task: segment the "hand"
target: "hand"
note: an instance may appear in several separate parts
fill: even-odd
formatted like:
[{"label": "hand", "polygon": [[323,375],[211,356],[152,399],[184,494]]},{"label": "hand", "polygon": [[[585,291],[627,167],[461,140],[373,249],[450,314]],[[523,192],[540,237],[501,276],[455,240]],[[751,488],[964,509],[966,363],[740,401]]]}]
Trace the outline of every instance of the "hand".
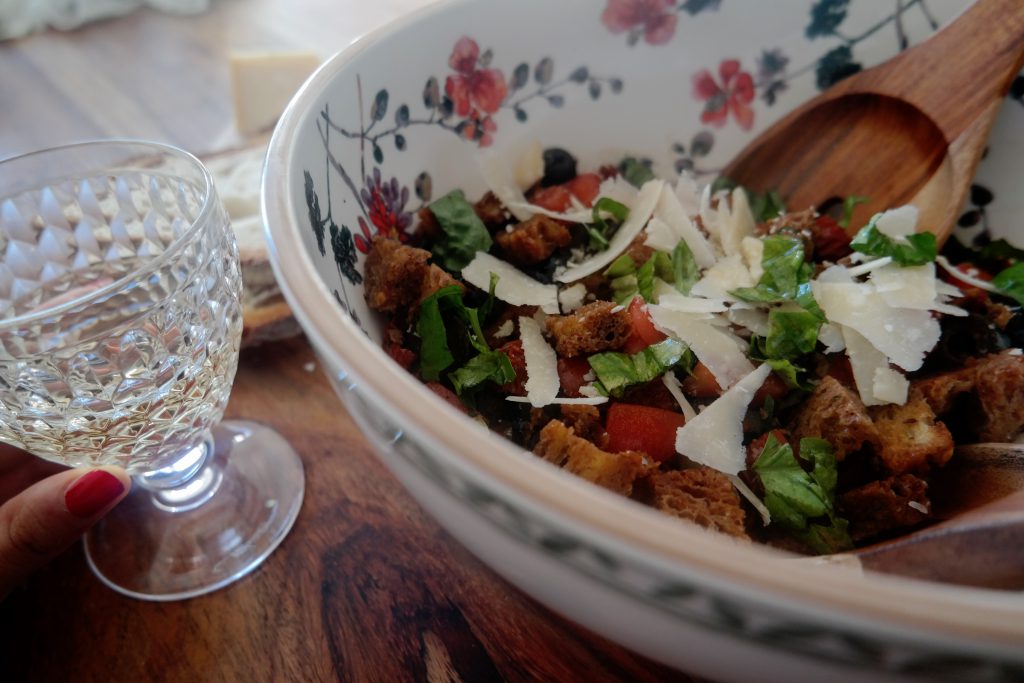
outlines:
[{"label": "hand", "polygon": [[130,479],[123,469],[116,467],[70,470],[48,462],[5,444],[0,444],[0,600],[33,571],[47,563],[71,544],[127,494],[130,488]]}]

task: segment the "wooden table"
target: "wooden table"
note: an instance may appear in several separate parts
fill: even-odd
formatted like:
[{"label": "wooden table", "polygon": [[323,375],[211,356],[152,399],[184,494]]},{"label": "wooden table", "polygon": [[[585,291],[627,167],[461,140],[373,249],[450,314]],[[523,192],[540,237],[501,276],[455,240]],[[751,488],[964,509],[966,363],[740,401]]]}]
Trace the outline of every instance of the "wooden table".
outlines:
[{"label": "wooden table", "polygon": [[[227,413],[271,424],[296,448],[306,466],[307,491],[297,524],[282,546],[256,572],[220,592],[191,600],[165,604],[133,601],[104,588],[90,573],[76,547],[0,604],[0,681],[487,681],[688,681],[692,679],[628,652],[557,616],[500,579],[455,542],[414,503],[376,457],[324,379],[305,340],[297,339],[244,351]],[[239,48],[313,49],[326,56],[360,34],[419,4],[421,0],[218,0],[209,13],[198,17],[171,17],[145,11],[68,34],[48,33],[0,45],[0,157],[83,137],[125,135],[164,140],[200,153],[214,151],[232,137],[226,52]]]}]

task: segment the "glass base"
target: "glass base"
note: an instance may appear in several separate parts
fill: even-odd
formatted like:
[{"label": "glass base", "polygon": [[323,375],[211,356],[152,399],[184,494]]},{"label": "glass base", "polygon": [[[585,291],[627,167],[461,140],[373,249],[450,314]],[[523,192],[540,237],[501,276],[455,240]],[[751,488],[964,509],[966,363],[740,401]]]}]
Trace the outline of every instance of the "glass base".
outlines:
[{"label": "glass base", "polygon": [[208,593],[239,579],[260,564],[281,542],[295,522],[303,498],[304,479],[302,462],[288,443],[271,428],[248,421],[225,421],[212,430],[213,451],[196,475],[178,488],[150,490],[136,483],[131,494],[86,534],[85,542],[86,559],[98,578],[114,590],[131,597],[155,601],[179,600]]}]

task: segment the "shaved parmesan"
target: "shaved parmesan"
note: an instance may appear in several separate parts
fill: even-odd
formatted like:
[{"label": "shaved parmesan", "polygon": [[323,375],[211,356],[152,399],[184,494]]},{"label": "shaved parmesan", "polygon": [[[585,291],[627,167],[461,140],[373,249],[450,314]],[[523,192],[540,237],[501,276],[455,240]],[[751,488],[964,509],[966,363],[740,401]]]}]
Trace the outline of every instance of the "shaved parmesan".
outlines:
[{"label": "shaved parmesan", "polygon": [[620,175],[616,175],[603,180],[599,188],[598,197],[606,197],[629,207],[635,203],[638,192],[637,188]]},{"label": "shaved parmesan", "polygon": [[858,277],[869,273],[877,269],[891,264],[893,260],[892,257],[887,256],[865,262],[848,270],[848,275],[851,277]]},{"label": "shaved parmesan", "polygon": [[836,353],[845,350],[846,346],[841,327],[840,325],[829,323],[824,323],[819,330],[818,340],[825,346],[825,353]]},{"label": "shaved parmesan", "polygon": [[543,146],[539,140],[534,140],[526,149],[525,153],[521,156],[515,168],[515,181],[520,190],[525,191],[541,180],[544,174]]},{"label": "shaved parmesan", "polygon": [[680,176],[675,187],[675,194],[679,202],[688,216],[694,216],[698,214],[700,209],[700,198],[701,192],[693,175],[688,172],[683,172]]},{"label": "shaved parmesan", "polygon": [[558,294],[558,300],[560,308],[563,312],[570,312],[582,307],[587,291],[586,287],[581,283],[576,284],[561,290]]},{"label": "shaved parmesan", "polygon": [[728,317],[729,321],[739,326],[748,330],[757,336],[767,337],[770,331],[769,320],[769,311],[759,308],[734,306],[728,310]]},{"label": "shaved parmesan", "polygon": [[553,402],[557,395],[560,385],[557,369],[557,357],[555,351],[544,339],[539,326],[533,318],[523,316],[519,318],[520,337],[522,343],[527,375],[525,386],[529,403],[535,407],[542,407]]},{"label": "shaved parmesan", "polygon": [[892,238],[902,238],[915,232],[919,214],[918,209],[911,204],[884,211],[874,224],[880,232]]},{"label": "shaved parmesan", "polygon": [[666,226],[676,238],[669,247],[655,247],[671,252],[679,241],[685,241],[694,257],[695,261],[700,268],[707,268],[713,265],[715,261],[715,255],[711,245],[705,237],[690,219],[675,192],[666,186],[662,191],[655,209],[654,216]]},{"label": "shaved parmesan", "polygon": [[713,313],[726,311],[727,307],[722,299],[711,299],[688,296],[682,294],[666,283],[662,286],[656,282],[655,291],[658,305],[671,310],[687,313]]},{"label": "shaved parmesan", "polygon": [[880,295],[871,286],[864,284],[823,282],[819,280],[812,283],[813,293],[829,321],[838,323],[855,330],[866,338],[879,351],[885,354],[891,361],[905,370],[912,371],[921,368],[925,355],[937,342],[941,333],[939,324],[927,310],[890,307]]},{"label": "shaved parmesan", "polygon": [[757,282],[761,279],[763,272],[762,264],[764,249],[764,243],[762,240],[752,236],[746,236],[741,240],[740,249],[743,259],[748,269],[752,281]]},{"label": "shaved parmesan", "polygon": [[755,221],[745,192],[740,188],[735,188],[731,194],[731,202],[720,202],[718,212],[719,241],[726,256],[740,253],[741,244],[744,237],[753,235],[755,227]]},{"label": "shaved parmesan", "polygon": [[766,506],[742,480],[736,475],[727,475],[737,492],[747,500],[761,516],[764,527],[771,523],[771,517],[770,512]]},{"label": "shaved parmesan", "polygon": [[966,283],[983,290],[994,293],[1003,293],[990,282],[980,279],[962,271],[950,262],[945,256],[940,255],[936,257],[936,262],[948,272],[953,275],[958,279]]},{"label": "shaved parmesan", "polygon": [[648,311],[656,327],[662,331],[671,335],[687,344],[702,363],[707,367],[721,387],[727,389],[752,370],[754,366],[746,356],[744,343],[737,337],[726,329],[720,329],[696,315],[676,311],[657,305],[649,305]]},{"label": "shaved parmesan", "polygon": [[743,433],[742,422],[753,396],[771,372],[771,367],[765,363],[744,377],[695,417],[677,430],[675,446],[678,452],[696,462],[733,476],[746,469],[746,454],[743,444]]},{"label": "shaved parmesan", "polygon": [[735,254],[720,259],[703,273],[703,277],[691,289],[691,295],[715,299],[737,300],[729,292],[739,288],[752,287],[756,284],[739,254]]},{"label": "shaved parmesan", "polygon": [[496,153],[488,152],[478,157],[478,164],[482,178],[490,190],[518,221],[524,221],[530,218],[535,212],[528,209],[529,205],[523,192],[516,183],[510,170]]},{"label": "shaved parmesan", "polygon": [[[557,397],[550,400],[544,405],[599,405],[605,403],[609,400],[606,396],[597,396],[595,397],[572,398],[564,397]],[[520,403],[533,403],[529,397],[513,396],[507,396],[505,400]]]},{"label": "shaved parmesan", "polygon": [[646,225],[652,214],[664,187],[664,182],[660,180],[652,180],[645,183],[641,188],[627,218],[614,234],[607,249],[596,254],[581,263],[571,266],[556,276],[556,280],[565,283],[574,282],[601,270],[613,261],[627,247]]},{"label": "shaved parmesan", "polygon": [[511,265],[484,252],[477,252],[474,258],[462,271],[462,276],[465,281],[486,292],[490,285],[490,277],[492,273],[498,276],[495,292],[496,298],[513,305],[532,305],[551,308],[557,313],[558,299],[558,291],[556,286],[543,284],[526,275]]},{"label": "shaved parmesan", "polygon": [[645,232],[645,245],[657,250],[667,252],[671,252],[681,239],[670,226],[655,215],[648,223]]},{"label": "shaved parmesan", "polygon": [[687,399],[682,391],[681,384],[672,371],[662,374],[662,382],[679,405],[686,420],[690,420],[696,417],[697,413]]},{"label": "shaved parmesan", "polygon": [[875,369],[873,380],[873,392],[876,399],[883,403],[892,403],[902,405],[906,403],[909,390],[909,381],[905,376],[889,367]]},{"label": "shaved parmesan", "polygon": [[927,310],[936,303],[935,270],[933,262],[921,266],[901,267],[890,265],[877,269],[870,274],[869,281],[889,306]]},{"label": "shaved parmesan", "polygon": [[880,405],[887,402],[876,396],[875,389],[876,372],[890,369],[885,355],[855,330],[847,327],[841,327],[842,333],[855,382],[860,397],[865,406]]},{"label": "shaved parmesan", "polygon": [[496,338],[505,338],[511,336],[514,331],[514,322],[510,319],[502,323],[497,330],[495,330],[492,336]]}]

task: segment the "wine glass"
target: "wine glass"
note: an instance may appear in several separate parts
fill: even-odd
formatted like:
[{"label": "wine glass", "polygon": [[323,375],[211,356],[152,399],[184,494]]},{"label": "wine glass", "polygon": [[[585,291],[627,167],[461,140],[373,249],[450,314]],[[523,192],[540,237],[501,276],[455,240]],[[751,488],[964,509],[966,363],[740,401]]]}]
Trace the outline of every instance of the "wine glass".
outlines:
[{"label": "wine glass", "polygon": [[169,145],[115,139],[64,146],[0,161],[0,439],[46,459],[70,466],[121,465],[134,477],[133,493],[85,536],[87,561],[103,582],[126,595],[153,600],[173,600],[199,595],[228,584],[256,567],[284,538],[297,516],[304,492],[303,465],[289,445],[271,429],[251,422],[220,422],[236,370],[242,325],[240,266],[234,236],[207,169],[194,157]]}]

